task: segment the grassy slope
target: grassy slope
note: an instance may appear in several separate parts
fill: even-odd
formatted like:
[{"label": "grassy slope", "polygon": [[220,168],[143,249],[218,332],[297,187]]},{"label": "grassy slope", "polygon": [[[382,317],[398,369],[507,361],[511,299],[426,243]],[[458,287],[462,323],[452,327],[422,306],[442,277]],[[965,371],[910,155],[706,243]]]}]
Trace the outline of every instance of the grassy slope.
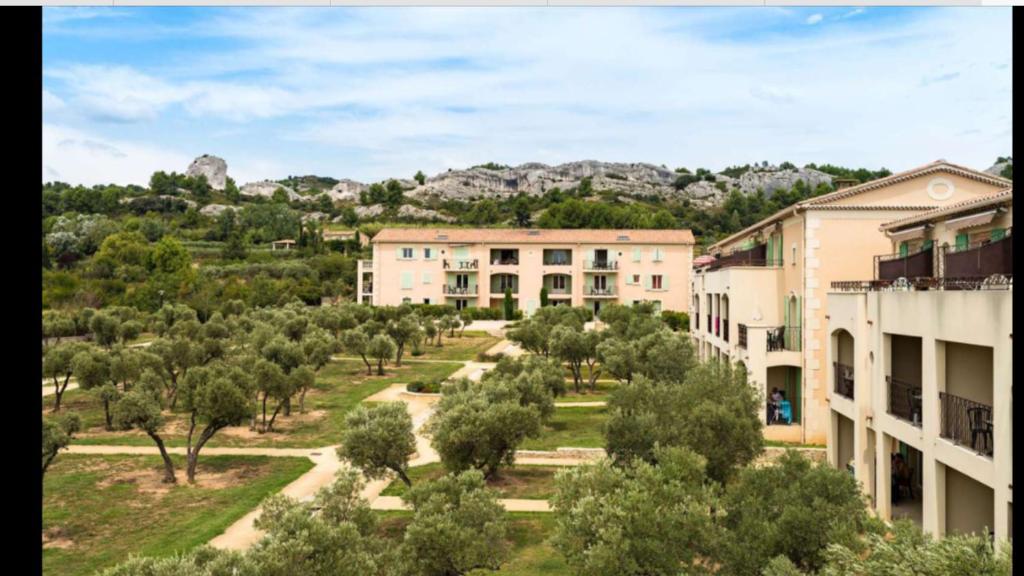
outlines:
[{"label": "grassy slope", "polygon": [[540,437],[533,439],[527,439],[520,447],[521,449],[536,450],[553,450],[559,447],[569,447],[600,448],[604,446],[602,427],[607,418],[607,410],[603,407],[598,408],[557,408],[549,421],[545,426]]},{"label": "grassy slope", "polygon": [[[133,476],[142,470],[153,479],[160,478],[161,462],[157,456],[106,456],[61,454],[55,461],[44,479],[43,529],[74,543],[68,548],[43,548],[44,573],[65,576],[86,575],[124,560],[129,554],[167,555],[203,544],[254,508],[267,496],[276,492],[313,466],[306,458],[231,457],[202,457],[199,466],[199,485],[185,485],[183,472],[179,470],[179,484],[163,494],[146,489],[158,483],[137,481]],[[235,485],[218,489],[203,486],[204,474],[233,474]],[[183,468],[184,460],[179,457],[176,464]],[[121,481],[114,481],[115,477],[127,474]]]}]

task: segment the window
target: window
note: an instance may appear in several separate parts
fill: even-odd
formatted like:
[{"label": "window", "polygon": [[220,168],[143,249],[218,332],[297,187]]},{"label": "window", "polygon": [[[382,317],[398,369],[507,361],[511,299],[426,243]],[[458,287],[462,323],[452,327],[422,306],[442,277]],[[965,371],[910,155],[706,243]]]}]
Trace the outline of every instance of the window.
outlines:
[{"label": "window", "polygon": [[429,298],[424,298],[423,300],[423,304],[429,305],[431,303]]},{"label": "window", "polygon": [[640,248],[633,248],[633,252],[632,261],[635,262],[641,262],[641,252],[642,252]]},{"label": "window", "polygon": [[960,233],[956,235],[956,251],[966,250],[969,245],[969,237],[967,233]]},{"label": "window", "polygon": [[1004,239],[1006,235],[1006,228],[997,227],[992,229],[990,233],[990,240],[994,242]]},{"label": "window", "polygon": [[429,260],[433,259],[433,252],[432,248],[426,247],[423,250],[424,258],[425,260]]},{"label": "window", "polygon": [[429,272],[423,272],[422,275],[422,283],[425,284],[431,284],[432,282],[432,274]]},{"label": "window", "polygon": [[638,274],[633,274],[632,277],[632,284],[639,284],[640,282],[640,275]]},{"label": "window", "polygon": [[411,304],[411,298],[409,297],[403,297],[402,302],[404,304]]},{"label": "window", "polygon": [[900,257],[906,257],[909,252],[909,245],[906,241],[902,241],[899,245],[899,253]]},{"label": "window", "polygon": [[458,310],[462,310],[467,308],[468,306],[468,300],[464,299],[457,299],[456,302],[456,309]]},{"label": "window", "polygon": [[662,290],[662,275],[652,275],[651,282],[651,288],[654,290]]},{"label": "window", "polygon": [[554,276],[552,279],[552,288],[555,290],[566,290],[566,276]]},{"label": "window", "polygon": [[658,262],[662,261],[663,259],[663,252],[661,248],[655,248],[653,251],[653,261]]},{"label": "window", "polygon": [[414,259],[414,249],[410,247],[408,248],[401,248],[401,252],[400,257],[402,259]]}]

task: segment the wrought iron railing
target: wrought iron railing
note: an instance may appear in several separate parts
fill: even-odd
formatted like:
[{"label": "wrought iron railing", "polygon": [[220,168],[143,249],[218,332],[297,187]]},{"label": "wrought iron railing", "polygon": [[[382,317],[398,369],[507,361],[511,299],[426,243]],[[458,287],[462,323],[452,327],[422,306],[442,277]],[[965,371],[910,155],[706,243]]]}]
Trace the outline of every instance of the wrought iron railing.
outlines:
[{"label": "wrought iron railing", "polygon": [[767,352],[780,351],[800,351],[802,346],[801,334],[802,334],[800,325],[793,326],[782,326],[768,329],[766,333],[767,347]]},{"label": "wrought iron railing", "polygon": [[364,270],[372,270],[373,265],[373,261],[361,261],[361,268]]},{"label": "wrought iron railing", "polygon": [[954,278],[946,277],[910,278],[891,280],[843,281],[832,281],[831,290],[845,292],[889,291],[912,290],[1012,290],[1012,275],[995,274],[984,278]]},{"label": "wrought iron railing", "polygon": [[373,283],[363,283],[363,287],[362,292],[364,294],[372,294],[373,292]]},{"label": "wrought iron railing", "polygon": [[948,439],[959,445],[966,447],[984,456],[993,457],[993,439],[992,406],[977,402],[951,394],[940,392],[940,414],[941,420],[940,433],[941,437]]},{"label": "wrought iron railing", "polygon": [[745,349],[747,348],[747,326],[744,324],[738,324],[738,341],[737,343],[740,348]]},{"label": "wrought iron railing", "polygon": [[477,285],[463,286],[454,286],[446,284],[442,286],[444,294],[449,295],[477,295]]},{"label": "wrought iron railing", "polygon": [[613,287],[604,288],[600,288],[589,286],[584,288],[584,296],[615,296],[615,291]]},{"label": "wrought iron railing", "polygon": [[618,270],[618,263],[614,260],[588,260],[584,262],[584,269],[589,270]]},{"label": "wrought iron railing", "polygon": [[510,289],[512,294],[518,294],[518,284],[511,284],[501,283],[499,284],[491,284],[491,294],[502,294],[507,290],[505,289]]},{"label": "wrought iron railing", "polygon": [[518,265],[518,258],[493,258],[491,261],[492,265]]},{"label": "wrought iron railing", "polygon": [[836,362],[833,363],[834,371],[834,392],[849,399],[854,399],[854,385],[853,370],[852,366]]},{"label": "wrought iron railing", "polygon": [[443,269],[448,270],[478,270],[479,266],[479,262],[478,259],[443,259]]},{"label": "wrought iron railing", "polygon": [[888,395],[887,412],[892,415],[909,422],[918,427],[922,426],[921,386],[887,376],[886,377]]}]

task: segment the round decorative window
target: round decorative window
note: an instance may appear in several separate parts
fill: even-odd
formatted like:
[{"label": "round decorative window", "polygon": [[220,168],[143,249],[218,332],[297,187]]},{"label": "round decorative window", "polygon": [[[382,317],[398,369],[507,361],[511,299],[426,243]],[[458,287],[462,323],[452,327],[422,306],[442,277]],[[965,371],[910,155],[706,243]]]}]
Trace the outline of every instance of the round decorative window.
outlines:
[{"label": "round decorative window", "polygon": [[927,188],[928,194],[932,199],[941,201],[949,199],[953,195],[955,188],[953,182],[945,178],[933,178],[929,183]]}]

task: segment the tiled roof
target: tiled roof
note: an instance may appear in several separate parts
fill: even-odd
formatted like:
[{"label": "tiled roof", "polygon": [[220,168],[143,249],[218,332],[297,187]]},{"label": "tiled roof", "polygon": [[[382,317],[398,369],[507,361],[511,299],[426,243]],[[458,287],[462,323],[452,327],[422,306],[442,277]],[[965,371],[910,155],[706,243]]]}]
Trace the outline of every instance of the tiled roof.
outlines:
[{"label": "tiled roof", "polygon": [[557,244],[607,244],[622,243],[645,244],[672,244],[691,245],[695,243],[693,233],[688,229],[673,229],[645,230],[629,229],[620,230],[604,229],[510,229],[484,228],[473,229],[463,228],[386,228],[378,232],[372,239],[372,243],[391,242],[402,242],[487,243],[517,244],[532,243]]},{"label": "tiled roof", "polygon": [[948,206],[936,208],[923,213],[889,222],[882,225],[880,229],[884,231],[893,230],[920,223],[935,221],[956,214],[989,206],[1012,202],[1012,187],[992,194],[959,202]]},{"label": "tiled roof", "polygon": [[[1012,181],[980,171],[954,164],[941,159],[931,163],[858,185],[806,200],[785,208],[766,218],[712,245],[709,249],[717,249],[735,240],[745,237],[770,224],[809,207],[817,209],[842,209],[826,205],[831,202],[935,172],[944,172],[999,186],[1011,186]],[[863,209],[883,210],[890,209],[913,209],[913,206],[870,206]],[[847,209],[860,209],[860,207],[851,207]]]}]

